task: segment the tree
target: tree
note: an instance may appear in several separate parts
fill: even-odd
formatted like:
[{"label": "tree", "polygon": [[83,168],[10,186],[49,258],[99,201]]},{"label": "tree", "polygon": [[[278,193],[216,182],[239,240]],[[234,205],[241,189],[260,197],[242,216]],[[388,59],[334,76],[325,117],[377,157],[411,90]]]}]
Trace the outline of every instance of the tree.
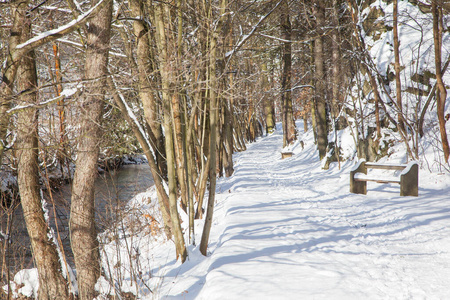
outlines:
[{"label": "tree", "polygon": [[317,31],[316,32],[316,37],[314,41],[315,84],[315,98],[316,115],[317,137],[317,142],[319,153],[319,158],[321,159],[325,157],[328,143],[327,119],[326,106],[326,81],[324,68],[325,68],[324,58],[323,39],[325,20],[325,11],[324,2],[315,0],[314,3],[314,13],[316,20]]},{"label": "tree", "polygon": [[177,207],[177,185],[175,144],[174,135],[172,128],[174,124],[173,122],[174,104],[177,105],[177,101],[172,101],[173,97],[177,98],[177,93],[174,92],[174,87],[176,70],[171,67],[172,59],[169,48],[171,45],[167,42],[171,40],[165,33],[169,25],[170,15],[170,11],[168,6],[160,3],[154,5],[154,18],[156,30],[156,45],[159,53],[158,57],[159,61],[161,80],[161,88],[163,107],[163,123],[165,135],[165,149],[166,153],[169,199],[169,208],[172,225],[172,231],[173,232],[177,258],[184,262],[187,256],[187,253]]},{"label": "tree", "polygon": [[283,132],[283,148],[293,143],[296,138],[296,130],[293,115],[291,92],[291,73],[292,63],[291,44],[292,28],[290,20],[290,9],[288,4],[285,0],[282,5],[280,18],[282,37],[283,41],[282,60],[283,63],[281,79],[281,100],[282,110]]},{"label": "tree", "polygon": [[209,143],[209,182],[210,180],[209,189],[207,211],[204,224],[200,247],[201,253],[206,257],[210,231],[211,230],[215,196],[216,182],[216,145],[217,133],[216,128],[218,120],[218,82],[216,76],[216,66],[217,54],[216,56],[219,40],[219,33],[221,32],[224,20],[225,11],[227,4],[227,0],[221,0],[220,3],[219,20],[215,30],[212,31],[210,38],[209,74],[209,81],[210,89],[209,87],[210,101],[210,125],[211,131]]},{"label": "tree", "polygon": [[[266,124],[266,133],[269,134],[274,132],[275,128],[275,112],[273,100],[271,96],[263,95],[265,96],[264,101],[265,122]],[[267,64],[263,63],[265,64],[262,64],[262,71],[261,75],[262,85],[265,92],[267,92],[269,83],[268,81],[267,74]]]},{"label": "tree", "polygon": [[[13,86],[20,59],[31,50],[64,36],[76,30],[87,22],[99,12],[108,1],[104,1],[102,0],[84,14],[78,16],[78,18],[60,27],[56,30],[38,35],[31,40],[24,41],[20,44],[19,39],[20,36],[16,34],[17,24],[13,25],[8,44],[8,54],[4,66],[2,77],[2,81],[0,84],[0,162],[2,161],[3,155],[6,148],[6,140],[7,130],[9,126],[9,116],[8,111],[11,107],[13,103]],[[26,1],[18,4],[20,6],[29,3]],[[20,22],[17,18],[13,22]]]},{"label": "tree", "polygon": [[393,27],[394,53],[395,61],[394,65],[395,73],[396,91],[396,95],[397,101],[396,99],[398,113],[397,114],[397,122],[399,129],[405,132],[405,126],[403,118],[402,99],[401,83],[400,74],[401,69],[400,62],[399,44],[398,27],[398,0],[393,0]]},{"label": "tree", "polygon": [[[69,299],[69,292],[67,279],[67,274],[63,274],[58,252],[56,238],[51,232],[45,219],[39,181],[38,140],[38,113],[36,108],[32,108],[20,110],[18,114],[17,134],[18,138],[17,145],[19,162],[18,167],[18,182],[22,208],[33,251],[33,256],[39,275],[39,299]],[[17,87],[20,92],[19,105],[37,104],[37,79],[35,55],[33,49],[28,54],[22,57],[17,73]],[[28,2],[16,4],[14,8],[15,24],[20,42],[28,40],[31,34],[31,20],[28,10]]]},{"label": "tree", "polygon": [[442,7],[439,6],[436,0],[432,0],[433,29],[434,46],[435,54],[435,65],[436,73],[437,89],[436,93],[437,105],[437,113],[439,122],[439,126],[443,151],[444,153],[444,159],[447,164],[449,161],[449,156],[450,152],[446,129],[445,126],[446,121],[444,116],[445,110],[445,104],[447,96],[447,91],[445,85],[443,81],[442,66],[442,36],[444,28],[443,25],[443,16]]},{"label": "tree", "polygon": [[80,131],[76,167],[73,181],[70,220],[70,235],[73,254],[76,268],[80,299],[92,300],[95,296],[95,285],[100,275],[100,265],[99,248],[95,223],[94,181],[97,174],[97,163],[99,155],[99,143],[101,139],[101,125],[104,101],[110,42],[110,30],[112,15],[112,0],[104,0],[108,3],[90,22],[87,28],[87,43],[85,69],[85,94],[81,102]]}]

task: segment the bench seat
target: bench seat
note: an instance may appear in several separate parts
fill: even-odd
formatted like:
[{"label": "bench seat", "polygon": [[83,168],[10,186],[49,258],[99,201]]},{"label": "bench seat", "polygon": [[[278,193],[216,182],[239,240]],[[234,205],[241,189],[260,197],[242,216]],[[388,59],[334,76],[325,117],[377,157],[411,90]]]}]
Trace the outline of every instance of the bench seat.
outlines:
[{"label": "bench seat", "polygon": [[374,177],[372,177],[363,173],[356,173],[354,177],[354,180],[357,181],[368,181],[380,183],[396,183],[400,184],[401,180],[400,181],[400,177],[386,177],[382,179]]},{"label": "bench seat", "polygon": [[[395,183],[400,184],[400,196],[418,196],[418,163],[414,161],[407,164],[388,164],[368,162],[364,160],[360,160],[353,167],[350,172],[350,193],[365,194],[367,193],[367,182],[370,181],[380,183]],[[383,174],[377,174],[369,173],[367,176],[367,169],[380,169],[396,171],[401,171],[400,175],[395,177],[391,176],[386,176]]]}]

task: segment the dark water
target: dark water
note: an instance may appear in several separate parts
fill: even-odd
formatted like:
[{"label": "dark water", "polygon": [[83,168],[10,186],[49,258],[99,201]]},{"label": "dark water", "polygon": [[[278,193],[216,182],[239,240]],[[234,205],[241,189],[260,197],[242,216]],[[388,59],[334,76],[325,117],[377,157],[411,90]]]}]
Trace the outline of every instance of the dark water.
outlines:
[{"label": "dark water", "polygon": [[[96,222],[99,233],[115,222],[117,212],[122,209],[127,202],[135,195],[146,190],[153,185],[153,180],[151,175],[149,166],[146,164],[138,164],[136,165],[124,165],[119,169],[100,175],[96,180],[96,193],[95,197],[96,207]],[[24,268],[32,268],[33,264],[30,246],[30,242],[23,217],[21,206],[19,204],[16,209],[8,216],[5,212],[0,212],[1,218],[1,229],[4,233],[8,219],[12,222],[11,241],[5,262],[9,266],[12,273]],[[50,194],[46,193],[44,196],[47,201],[47,207],[52,228],[59,233],[65,252],[68,257],[69,264],[72,264],[69,236],[68,224],[70,213],[71,185],[65,185]],[[3,263],[3,253],[4,244],[1,240],[0,251],[0,268]]]}]

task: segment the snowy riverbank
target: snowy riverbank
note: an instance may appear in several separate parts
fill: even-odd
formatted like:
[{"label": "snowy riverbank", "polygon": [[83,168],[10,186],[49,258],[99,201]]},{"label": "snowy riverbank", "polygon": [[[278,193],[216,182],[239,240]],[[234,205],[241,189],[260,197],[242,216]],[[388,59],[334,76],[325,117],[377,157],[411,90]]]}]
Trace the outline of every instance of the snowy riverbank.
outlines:
[{"label": "snowy riverbank", "polygon": [[[322,170],[310,135],[303,136],[304,150],[297,144],[292,158],[280,160],[281,131],[261,139],[249,146],[247,151],[235,155],[236,172],[232,177],[220,179],[217,188],[218,193],[208,257],[203,257],[195,246],[191,246],[188,261],[183,265],[173,260],[175,256],[173,244],[169,241],[161,245],[153,239],[134,238],[134,245],[140,249],[140,263],[152,271],[141,276],[153,293],[142,285],[137,291],[143,299],[383,299],[450,298],[450,209],[448,205],[450,190],[450,175],[430,173],[423,167],[419,173],[419,197],[399,197],[399,185],[368,183],[368,195],[349,194],[349,171],[354,162],[343,162],[340,171],[337,164],[332,164],[329,170]],[[400,163],[401,154],[392,158]],[[201,221],[197,225],[198,233],[202,227]]]},{"label": "snowy riverbank", "polygon": [[[113,235],[102,237],[109,242],[102,253],[104,269],[109,269],[115,280],[116,286],[139,295],[141,299],[381,299],[444,299],[450,297],[450,211],[448,201],[450,190],[450,174],[429,173],[423,165],[419,172],[419,197],[399,197],[399,185],[368,183],[368,195],[349,194],[349,171],[354,162],[344,162],[339,170],[337,163],[333,163],[329,170],[322,170],[310,133],[299,137],[304,141],[304,149],[298,144],[293,148],[294,156],[281,161],[281,130],[250,145],[247,151],[235,155],[235,173],[232,177],[219,179],[217,199],[208,257],[203,257],[195,246],[189,246],[189,257],[186,263],[176,262],[173,243],[152,234],[152,223],[160,221],[154,212],[155,196],[152,190],[137,196],[129,204],[129,212],[118,245],[113,240]],[[102,280],[104,292],[113,292],[113,288]],[[396,162],[403,162],[401,154],[390,158]],[[196,224],[197,233],[201,234],[202,220]]]}]

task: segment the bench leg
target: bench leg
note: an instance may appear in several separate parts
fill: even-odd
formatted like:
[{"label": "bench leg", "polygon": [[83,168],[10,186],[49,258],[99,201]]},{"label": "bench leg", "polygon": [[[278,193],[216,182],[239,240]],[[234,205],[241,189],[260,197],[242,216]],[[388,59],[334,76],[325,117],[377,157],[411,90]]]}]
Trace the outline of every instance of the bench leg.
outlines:
[{"label": "bench leg", "polygon": [[367,194],[367,182],[365,181],[357,181],[351,180],[350,185],[350,191],[351,193],[362,194]]},{"label": "bench leg", "polygon": [[365,161],[361,160],[355,166],[351,171],[350,174],[350,191],[351,193],[362,194],[367,194],[367,182],[363,181],[356,181],[355,182],[354,177],[357,172],[362,173],[367,174],[367,170],[365,166]]},{"label": "bench leg", "polygon": [[418,164],[416,163],[411,166],[409,171],[405,174],[401,174],[400,181],[400,196],[418,196]]}]

